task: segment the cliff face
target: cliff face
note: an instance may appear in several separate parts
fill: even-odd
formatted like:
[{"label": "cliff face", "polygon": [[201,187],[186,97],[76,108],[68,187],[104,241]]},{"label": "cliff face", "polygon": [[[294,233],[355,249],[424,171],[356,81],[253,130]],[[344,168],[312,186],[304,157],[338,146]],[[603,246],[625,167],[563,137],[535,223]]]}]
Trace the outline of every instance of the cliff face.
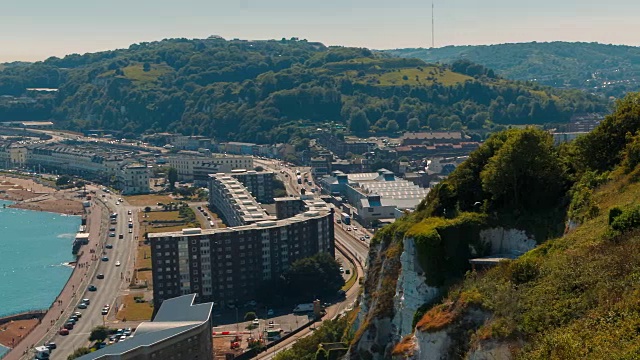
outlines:
[{"label": "cliff face", "polygon": [[[425,272],[420,264],[421,253],[413,236],[405,236],[386,245],[380,244],[371,250],[364,292],[357,324],[359,328],[350,355],[352,359],[388,359],[393,357],[400,359],[446,359],[466,354],[477,359],[496,357],[501,358],[510,351],[505,351],[501,344],[495,345],[478,342],[477,347],[470,348],[469,330],[478,328],[490,317],[489,313],[467,304],[453,306],[453,310],[449,309],[450,315],[444,315],[447,321],[434,327],[420,323],[423,311],[419,311],[439,301],[444,294],[445,287],[429,286]],[[477,247],[491,250],[483,254],[478,254],[478,250],[470,245],[469,254],[473,256],[504,254],[521,254],[535,247],[536,241],[523,231],[497,227],[480,229],[476,232],[482,246]],[[436,314],[436,319],[442,314]]]}]

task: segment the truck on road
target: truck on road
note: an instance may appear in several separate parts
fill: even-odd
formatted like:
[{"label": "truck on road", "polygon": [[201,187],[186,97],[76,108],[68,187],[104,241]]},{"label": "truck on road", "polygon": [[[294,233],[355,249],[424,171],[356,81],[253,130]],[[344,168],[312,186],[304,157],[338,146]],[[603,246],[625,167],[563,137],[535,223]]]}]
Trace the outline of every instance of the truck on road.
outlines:
[{"label": "truck on road", "polygon": [[351,224],[350,217],[348,214],[342,213],[341,215],[341,219],[344,224],[349,225]]}]

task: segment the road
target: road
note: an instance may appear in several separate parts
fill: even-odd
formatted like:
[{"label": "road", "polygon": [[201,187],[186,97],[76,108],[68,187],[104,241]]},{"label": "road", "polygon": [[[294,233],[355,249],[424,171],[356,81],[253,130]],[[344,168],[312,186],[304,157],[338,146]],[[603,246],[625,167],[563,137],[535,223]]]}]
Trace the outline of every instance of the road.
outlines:
[{"label": "road", "polygon": [[[75,306],[84,298],[88,298],[91,302],[87,309],[81,310],[71,306],[64,314],[66,320],[73,312],[78,311],[82,313],[81,318],[67,336],[57,335],[52,339],[59,347],[52,352],[51,360],[64,360],[77,348],[90,345],[88,339],[92,328],[104,324],[106,319],[101,314],[102,307],[108,303],[111,307],[109,318],[117,311],[115,302],[119,294],[127,290],[129,284],[124,280],[133,273],[137,241],[133,238],[136,232],[134,227],[133,233],[129,233],[128,222],[129,218],[136,219],[138,208],[123,204],[115,205],[119,195],[108,194],[103,199],[98,192],[98,199],[104,200],[110,211],[118,213],[115,237],[107,237],[107,233],[101,234],[99,249],[104,244],[113,244],[113,249],[104,249],[104,256],[108,257],[109,261],[97,261],[97,266],[90,273],[90,284],[97,286],[97,291],[92,292],[82,289],[82,294],[76,297]],[[96,278],[96,274],[104,274],[104,279],[100,280]],[[120,261],[122,266],[115,266],[116,261]],[[119,234],[123,234],[123,239],[119,239]],[[139,226],[135,220],[133,226]],[[129,209],[133,214],[128,214]]]}]

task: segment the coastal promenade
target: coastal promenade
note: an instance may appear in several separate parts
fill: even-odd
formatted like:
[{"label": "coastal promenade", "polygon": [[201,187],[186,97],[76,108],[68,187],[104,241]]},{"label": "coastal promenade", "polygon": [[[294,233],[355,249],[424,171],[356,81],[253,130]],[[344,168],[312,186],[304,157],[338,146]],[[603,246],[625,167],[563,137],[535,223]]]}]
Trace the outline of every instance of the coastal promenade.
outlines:
[{"label": "coastal promenade", "polygon": [[[88,208],[87,221],[87,232],[91,233],[89,244],[85,245],[81,248],[81,254],[78,258],[76,265],[69,279],[59,295],[53,302],[47,313],[42,319],[38,325],[7,354],[3,360],[17,360],[28,357],[24,356],[31,353],[32,349],[51,339],[62,325],[69,310],[73,310],[78,300],[78,294],[82,294],[86,285],[87,279],[93,269],[98,258],[96,254],[91,253],[89,249],[98,249],[98,245],[100,241],[101,234],[105,234],[107,223],[106,224],[107,213],[103,206],[96,201]],[[68,250],[71,251],[71,245]]]}]

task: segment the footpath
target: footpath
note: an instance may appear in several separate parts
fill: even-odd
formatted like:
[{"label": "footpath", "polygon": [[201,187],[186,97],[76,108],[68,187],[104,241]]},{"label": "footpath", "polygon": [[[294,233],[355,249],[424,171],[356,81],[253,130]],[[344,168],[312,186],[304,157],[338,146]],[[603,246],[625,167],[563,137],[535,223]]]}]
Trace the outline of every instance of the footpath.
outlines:
[{"label": "footpath", "polygon": [[[32,351],[36,347],[51,339],[62,325],[69,309],[73,309],[78,300],[75,292],[84,287],[88,274],[99,258],[89,250],[93,249],[97,249],[100,239],[101,234],[105,234],[106,228],[100,228],[107,226],[106,220],[107,214],[102,205],[94,201],[88,210],[87,219],[87,230],[90,234],[89,244],[85,245],[80,248],[80,255],[77,259],[76,265],[69,279],[59,295],[53,302],[47,313],[41,320],[39,324],[2,359],[5,360],[20,360]],[[71,245],[68,250],[71,251]]]}]

